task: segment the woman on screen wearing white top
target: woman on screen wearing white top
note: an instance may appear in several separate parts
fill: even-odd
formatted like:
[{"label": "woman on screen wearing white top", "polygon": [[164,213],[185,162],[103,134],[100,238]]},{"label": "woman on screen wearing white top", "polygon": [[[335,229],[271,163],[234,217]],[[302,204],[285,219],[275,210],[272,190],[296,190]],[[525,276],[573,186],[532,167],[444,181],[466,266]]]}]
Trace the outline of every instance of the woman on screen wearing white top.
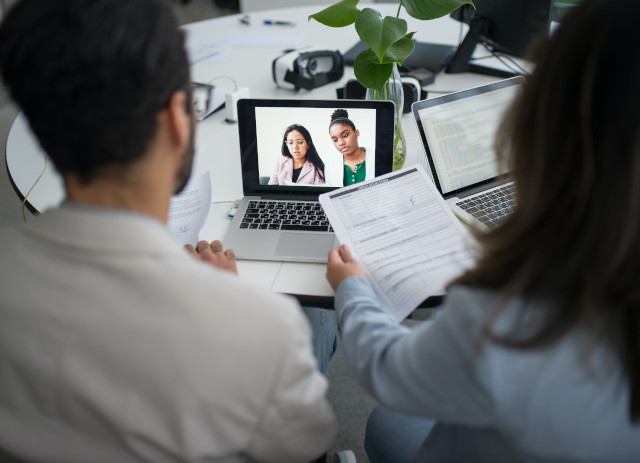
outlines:
[{"label": "woman on screen wearing white top", "polygon": [[330,252],[327,277],[335,291],[338,326],[347,358],[358,381],[387,408],[377,408],[368,420],[365,446],[371,462],[447,461],[640,462],[640,104],[640,55],[634,52],[633,32],[640,10],[638,0],[584,0],[564,17],[562,23],[544,46],[536,49],[537,68],[505,118],[496,141],[500,159],[508,164],[517,187],[518,203],[513,213],[498,227],[478,236],[481,248],[475,267],[454,281],[436,318],[410,329],[397,323],[381,306],[362,269],[347,249],[337,248]]},{"label": "woman on screen wearing white top", "polygon": [[325,184],[324,169],[324,163],[318,154],[308,130],[300,124],[292,124],[285,129],[281,151],[282,156],[278,159],[276,168],[269,181],[269,185],[285,185],[298,184],[321,185]]}]

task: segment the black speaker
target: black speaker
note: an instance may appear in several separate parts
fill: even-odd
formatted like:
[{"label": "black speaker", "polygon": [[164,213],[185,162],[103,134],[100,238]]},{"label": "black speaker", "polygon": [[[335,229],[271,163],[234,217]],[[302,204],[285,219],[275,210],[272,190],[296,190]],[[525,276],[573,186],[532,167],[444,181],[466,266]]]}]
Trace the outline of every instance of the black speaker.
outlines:
[{"label": "black speaker", "polygon": [[404,97],[404,101],[403,114],[411,112],[411,107],[413,103],[421,100],[422,90],[420,84],[416,78],[403,76],[401,78],[403,87]]},{"label": "black speaker", "polygon": [[356,79],[351,79],[346,83],[345,88],[337,89],[338,94],[338,98],[345,99],[365,99],[366,95],[366,88],[359,83]]},{"label": "black speaker", "polygon": [[[401,78],[403,87],[404,101],[403,113],[409,113],[411,110],[411,105],[415,102],[421,100],[421,89],[419,81],[412,77],[402,76]],[[337,89],[337,97],[340,99],[365,99],[366,95],[366,88],[360,84],[357,80],[351,79],[346,84],[344,88]]]}]

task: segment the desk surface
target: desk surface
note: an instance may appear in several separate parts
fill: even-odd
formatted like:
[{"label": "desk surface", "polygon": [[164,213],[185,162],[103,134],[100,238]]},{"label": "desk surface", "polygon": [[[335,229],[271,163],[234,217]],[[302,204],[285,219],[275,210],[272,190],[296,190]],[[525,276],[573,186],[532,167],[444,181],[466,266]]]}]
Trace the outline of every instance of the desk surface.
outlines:
[{"label": "desk surface", "polygon": [[[207,82],[218,76],[231,76],[242,87],[249,88],[251,97],[260,98],[335,99],[335,89],[344,85],[348,79],[353,78],[353,68],[346,67],[344,76],[340,81],[311,91],[301,90],[297,92],[276,87],[271,76],[271,62],[283,53],[282,34],[291,40],[289,48],[316,46],[345,52],[359,40],[353,26],[330,29],[314,21],[306,22],[309,15],[321,10],[324,6],[303,6],[250,13],[250,26],[239,22],[241,15],[232,15],[191,24],[184,27],[189,45],[220,42],[230,38],[236,42],[223,62],[203,61],[191,66],[192,81]],[[209,217],[200,237],[207,240],[220,239],[225,235],[230,221],[225,214],[231,205],[219,202],[232,202],[242,197],[240,157],[237,125],[224,123],[224,111],[219,111],[198,124],[196,137],[198,148],[193,170],[194,174],[210,171],[212,184],[212,202]],[[333,292],[325,279],[325,264],[315,264],[252,261],[238,261],[239,272],[242,278],[278,292],[312,296],[332,296]],[[7,140],[6,157],[9,174],[22,196],[25,197],[44,168],[44,154],[31,132],[22,112],[13,123]],[[409,29],[417,31],[414,37],[417,41],[450,44],[457,44],[467,27],[447,17],[425,22],[407,18]],[[37,210],[41,212],[58,205],[65,196],[60,176],[49,163],[43,176],[29,194],[28,201]],[[491,82],[497,78],[470,74],[440,74],[433,85],[425,87],[431,96],[472,87]],[[412,114],[405,114],[402,121],[408,147],[406,166],[424,161],[424,154]],[[275,19],[296,22],[293,28],[263,25],[263,19]],[[396,15],[397,5],[386,4],[371,5],[386,15]],[[215,81],[216,86],[232,88],[233,84],[228,78]],[[271,47],[265,40],[259,47],[254,44],[262,37],[274,39]],[[238,37],[244,37],[244,44],[238,44]]]}]

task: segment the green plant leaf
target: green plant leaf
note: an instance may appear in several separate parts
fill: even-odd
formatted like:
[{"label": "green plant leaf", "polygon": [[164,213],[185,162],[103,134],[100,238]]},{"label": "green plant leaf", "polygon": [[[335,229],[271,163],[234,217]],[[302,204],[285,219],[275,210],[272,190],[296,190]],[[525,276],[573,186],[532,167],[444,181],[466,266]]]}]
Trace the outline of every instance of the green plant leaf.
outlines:
[{"label": "green plant leaf", "polygon": [[389,63],[380,63],[375,53],[372,50],[368,49],[359,54],[354,61],[354,73],[357,79],[363,86],[380,91],[385,83],[391,75],[393,68],[393,64]]},{"label": "green plant leaf", "polygon": [[465,4],[473,5],[472,0],[402,0],[402,4],[409,15],[415,18],[423,20],[428,20],[438,18],[448,14]]},{"label": "green plant leaf", "polygon": [[343,27],[354,23],[360,11],[357,7],[359,0],[342,0],[317,13],[310,15],[308,18],[309,22],[312,18],[324,25],[332,27]]},{"label": "green plant leaf", "polygon": [[415,45],[412,38],[415,32],[411,32],[395,42],[388,48],[382,59],[382,63],[391,63],[395,62],[400,64],[414,51]]},{"label": "green plant leaf", "polygon": [[381,14],[376,10],[369,8],[365,8],[360,12],[355,21],[355,28],[360,38],[377,56],[380,61],[390,46],[407,34],[407,24],[405,20],[388,16],[383,18]]}]

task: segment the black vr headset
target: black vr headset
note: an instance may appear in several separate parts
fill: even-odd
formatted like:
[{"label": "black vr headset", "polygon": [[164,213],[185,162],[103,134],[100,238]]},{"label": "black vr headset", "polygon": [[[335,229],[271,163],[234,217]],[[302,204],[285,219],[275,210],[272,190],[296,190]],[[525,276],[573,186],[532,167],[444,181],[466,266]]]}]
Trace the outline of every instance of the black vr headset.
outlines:
[{"label": "black vr headset", "polygon": [[342,78],[344,71],[344,62],[340,51],[335,51],[316,49],[292,50],[275,59],[272,64],[272,73],[274,82],[280,87],[298,90],[302,88],[308,90],[336,81]]}]

